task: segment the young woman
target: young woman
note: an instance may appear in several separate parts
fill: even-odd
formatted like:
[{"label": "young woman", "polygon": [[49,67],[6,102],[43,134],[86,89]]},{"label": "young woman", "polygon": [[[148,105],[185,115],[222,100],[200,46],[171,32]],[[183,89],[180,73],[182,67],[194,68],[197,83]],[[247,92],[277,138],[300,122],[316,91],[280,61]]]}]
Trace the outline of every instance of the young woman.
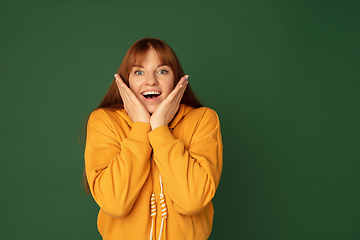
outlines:
[{"label": "young woman", "polygon": [[213,205],[211,201],[214,196],[220,180],[222,165],[222,145],[219,120],[217,114],[212,110],[202,106],[193,93],[188,83],[189,76],[185,75],[173,50],[162,39],[144,38],[133,44],[126,54],[107,93],[98,108],[92,112],[87,123],[87,131],[85,155],[85,171],[89,190],[100,208],[98,216],[98,230],[104,239],[176,239],[197,240],[208,239],[212,228],[213,216]]}]

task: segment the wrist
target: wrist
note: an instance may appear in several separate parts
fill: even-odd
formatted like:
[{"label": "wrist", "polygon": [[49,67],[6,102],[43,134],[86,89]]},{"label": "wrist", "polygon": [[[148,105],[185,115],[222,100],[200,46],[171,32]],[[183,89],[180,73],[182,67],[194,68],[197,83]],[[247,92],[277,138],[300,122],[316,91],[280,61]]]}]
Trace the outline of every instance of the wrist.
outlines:
[{"label": "wrist", "polygon": [[153,130],[159,127],[164,126],[168,126],[164,123],[150,123],[151,127],[151,130]]},{"label": "wrist", "polygon": [[139,118],[135,121],[137,122],[149,123],[148,124],[150,123],[149,119],[143,118]]},{"label": "wrist", "polygon": [[132,119],[134,123],[137,122],[149,123],[148,124],[150,123],[150,117],[147,113],[147,115],[141,114],[143,115],[137,115],[136,119],[134,116],[134,119],[130,118]]}]

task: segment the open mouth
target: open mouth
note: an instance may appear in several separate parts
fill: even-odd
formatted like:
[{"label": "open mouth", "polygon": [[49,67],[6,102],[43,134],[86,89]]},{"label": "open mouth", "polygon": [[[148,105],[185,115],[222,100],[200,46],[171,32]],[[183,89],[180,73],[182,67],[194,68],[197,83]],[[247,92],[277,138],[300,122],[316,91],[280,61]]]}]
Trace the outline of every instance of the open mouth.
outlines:
[{"label": "open mouth", "polygon": [[147,92],[143,92],[142,94],[145,98],[151,100],[149,99],[154,99],[161,95],[161,92],[155,91],[145,91]]}]

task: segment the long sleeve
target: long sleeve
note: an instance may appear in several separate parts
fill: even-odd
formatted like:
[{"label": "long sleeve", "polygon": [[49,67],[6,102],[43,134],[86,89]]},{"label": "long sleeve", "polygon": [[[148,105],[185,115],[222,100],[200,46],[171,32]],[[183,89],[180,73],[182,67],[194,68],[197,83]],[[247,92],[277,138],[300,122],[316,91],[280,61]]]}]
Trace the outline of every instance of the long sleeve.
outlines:
[{"label": "long sleeve", "polygon": [[219,120],[217,115],[212,109],[206,109],[198,119],[188,119],[187,122],[196,122],[189,144],[185,145],[180,139],[176,139],[166,126],[159,127],[148,133],[151,146],[152,144],[154,160],[161,174],[165,190],[173,202],[178,213],[186,215],[193,215],[198,213],[205,209],[214,196],[219,183],[223,164],[222,159],[223,148],[222,144]]},{"label": "long sleeve", "polygon": [[150,130],[150,125],[146,123],[133,123],[131,129],[124,120],[119,117],[115,120],[114,116],[110,116],[105,110],[100,109],[93,112],[90,116],[87,126],[87,136],[85,154],[85,162],[87,178],[91,192],[95,201],[105,213],[114,218],[126,216],[131,210],[149,174],[150,168],[150,156],[152,150],[147,135]]}]

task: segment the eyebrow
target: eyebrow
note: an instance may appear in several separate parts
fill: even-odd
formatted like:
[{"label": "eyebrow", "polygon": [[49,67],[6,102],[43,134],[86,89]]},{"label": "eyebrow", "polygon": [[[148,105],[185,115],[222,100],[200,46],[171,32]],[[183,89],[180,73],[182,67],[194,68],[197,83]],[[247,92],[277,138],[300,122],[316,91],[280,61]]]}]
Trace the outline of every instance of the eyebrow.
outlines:
[{"label": "eyebrow", "polygon": [[[164,66],[169,66],[166,64],[161,64],[156,67],[158,68]],[[145,68],[142,66],[142,65],[133,65],[133,67]]]},{"label": "eyebrow", "polygon": [[143,66],[139,65],[133,65],[133,67],[137,67],[144,68]]}]

